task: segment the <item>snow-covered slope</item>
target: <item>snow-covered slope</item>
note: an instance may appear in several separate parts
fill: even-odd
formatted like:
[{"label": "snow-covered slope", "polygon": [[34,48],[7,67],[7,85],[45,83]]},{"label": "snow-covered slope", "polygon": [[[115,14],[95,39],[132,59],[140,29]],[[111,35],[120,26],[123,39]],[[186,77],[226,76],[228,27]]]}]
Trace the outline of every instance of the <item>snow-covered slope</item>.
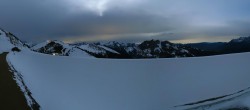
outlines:
[{"label": "snow-covered slope", "polygon": [[42,42],[31,47],[24,43],[11,33],[0,29],[0,54],[3,52],[8,52],[12,50],[12,48],[17,47],[17,48],[22,50],[26,50],[30,51],[31,50],[36,52],[45,53],[43,54],[59,55],[63,56],[80,57],[85,57],[94,58],[93,56],[84,51],[79,48],[75,47],[60,41],[54,40],[55,41],[50,41]]},{"label": "snow-covered slope", "polygon": [[8,52],[14,47],[18,47],[20,49],[28,49],[27,45],[26,45],[23,43],[16,37],[12,34],[1,29],[0,30],[0,54],[3,52]]},{"label": "snow-covered slope", "polygon": [[83,42],[79,43],[69,44],[72,46],[78,47],[80,49],[87,52],[88,53],[96,57],[107,58],[113,58],[111,57],[112,55],[114,59],[116,57],[114,56],[119,56],[119,53],[116,51],[109,48],[105,46],[99,45],[94,44],[96,43],[88,43]]},{"label": "snow-covered slope", "polygon": [[68,56],[75,57],[88,58],[94,58],[96,57],[92,56],[86,52],[76,47],[72,47],[71,50],[70,48],[66,54]]},{"label": "snow-covered slope", "polygon": [[[250,53],[197,58],[160,59],[136,60],[124,60],[77,58],[67,57],[59,57],[30,52],[23,51],[18,53],[10,53],[7,57],[9,61],[19,73],[23,75],[24,82],[33,94],[34,97],[44,110],[171,110],[175,106],[230,94],[243,89],[250,87],[250,76],[249,71],[250,59]],[[243,106],[247,106],[246,101],[238,101],[237,103]]]},{"label": "snow-covered slope", "polygon": [[85,45],[81,45],[78,47],[89,52],[96,54],[100,54],[105,55],[106,54],[106,50],[103,49],[93,44],[83,44]]}]

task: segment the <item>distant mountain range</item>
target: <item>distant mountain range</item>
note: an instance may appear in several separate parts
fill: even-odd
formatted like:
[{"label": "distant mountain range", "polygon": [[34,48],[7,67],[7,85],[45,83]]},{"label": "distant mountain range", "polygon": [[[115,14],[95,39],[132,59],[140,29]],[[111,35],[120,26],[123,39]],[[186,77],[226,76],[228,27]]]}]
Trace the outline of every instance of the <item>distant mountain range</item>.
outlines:
[{"label": "distant mountain range", "polygon": [[41,53],[46,54],[62,56],[83,57],[109,58],[128,58],[132,59],[145,58],[163,58],[186,57],[192,57],[207,56],[224,54],[235,53],[246,52],[250,52],[250,37],[241,37],[237,39],[234,39],[229,42],[218,42],[212,43],[206,42],[200,43],[182,44],[178,44],[172,43],[168,41],[152,40],[145,41],[139,44],[133,43],[122,43],[114,41],[105,43],[100,42],[96,43],[88,43],[84,42],[68,44],[61,41],[54,40],[52,41],[47,41],[33,45],[29,45],[29,43],[25,43],[19,39],[14,35],[12,33],[1,30],[7,40],[5,41],[10,43],[13,47],[17,47],[21,49],[25,48],[32,51]]},{"label": "distant mountain range", "polygon": [[212,51],[217,53],[218,54],[222,54],[237,53],[246,52],[250,52],[250,36],[248,37],[241,37],[237,39],[234,39],[228,42],[221,42],[207,43],[209,42],[202,43],[198,43],[186,44],[186,45],[194,48],[198,48],[206,51]]},{"label": "distant mountain range", "polygon": [[[49,54],[54,54],[64,56],[71,56],[76,53],[83,52],[86,54],[86,52],[89,56],[93,56],[99,58],[133,58],[131,59],[138,58],[163,58],[184,57],[189,57],[202,56],[215,55],[215,53],[214,52],[206,51],[181,44],[175,44],[168,41],[151,40],[149,41],[145,41],[140,44],[130,43],[121,43],[113,41],[114,42],[102,43],[84,43],[86,42],[79,43],[67,44],[60,41],[47,41],[36,45],[31,47],[31,50],[42,53]],[[82,54],[77,54],[80,55]]]}]

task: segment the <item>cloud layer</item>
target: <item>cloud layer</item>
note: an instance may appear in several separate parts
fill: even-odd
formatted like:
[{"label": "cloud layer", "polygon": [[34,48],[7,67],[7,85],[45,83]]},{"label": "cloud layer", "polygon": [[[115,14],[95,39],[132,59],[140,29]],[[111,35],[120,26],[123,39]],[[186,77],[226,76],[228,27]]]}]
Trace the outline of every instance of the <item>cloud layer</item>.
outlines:
[{"label": "cloud layer", "polygon": [[249,0],[243,0],[239,1],[235,0],[173,0],[92,0],[18,0],[2,0],[0,6],[1,15],[0,20],[0,26],[5,29],[14,33],[24,40],[37,42],[48,39],[58,39],[70,41],[77,41],[81,40],[85,41],[96,40],[111,40],[118,39],[134,41],[136,42],[147,39],[178,40],[199,39],[214,39],[212,40],[221,39],[225,40],[240,36],[246,36],[250,35],[250,13]]}]

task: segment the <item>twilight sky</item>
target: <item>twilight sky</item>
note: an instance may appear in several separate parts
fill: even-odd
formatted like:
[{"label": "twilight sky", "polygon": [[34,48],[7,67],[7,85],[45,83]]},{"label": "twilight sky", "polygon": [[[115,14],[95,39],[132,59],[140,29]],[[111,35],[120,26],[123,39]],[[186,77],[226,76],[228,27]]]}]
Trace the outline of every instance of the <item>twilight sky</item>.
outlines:
[{"label": "twilight sky", "polygon": [[38,42],[50,39],[56,39],[63,40],[67,42],[80,41],[118,40],[138,42],[143,40],[154,39],[167,40],[184,43],[191,42],[214,41],[224,41],[241,36],[250,36],[250,0],[1,0],[0,7],[0,27],[13,33],[23,40],[27,41]]}]

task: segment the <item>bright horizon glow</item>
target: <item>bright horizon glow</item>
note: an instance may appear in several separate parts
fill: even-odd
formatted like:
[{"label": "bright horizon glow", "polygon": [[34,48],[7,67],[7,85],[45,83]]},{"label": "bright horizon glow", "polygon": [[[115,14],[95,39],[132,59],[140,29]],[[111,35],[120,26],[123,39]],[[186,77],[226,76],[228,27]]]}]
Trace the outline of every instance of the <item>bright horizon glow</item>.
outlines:
[{"label": "bright horizon glow", "polygon": [[[126,37],[130,35],[99,35],[101,36],[90,37],[92,36],[86,37],[82,37],[68,38],[60,39],[66,43],[83,42],[98,42],[105,41],[103,42],[110,41],[123,41],[122,39],[128,38]],[[238,38],[240,37],[234,36],[229,36],[225,37],[221,36],[216,36],[212,38],[200,37],[186,39],[174,40],[166,40],[174,43],[178,43],[185,44],[192,43],[209,42],[228,42],[233,39]],[[167,39],[154,39],[154,37],[152,37],[148,36],[148,39],[145,40],[160,40],[164,41]],[[137,36],[141,35],[141,37],[143,37],[147,36],[147,33],[143,33],[145,34],[137,34]],[[143,42],[142,40],[141,42]]]},{"label": "bright horizon glow", "polygon": [[212,42],[210,43],[215,42],[228,42],[233,39],[238,37],[225,37],[227,38],[223,37],[214,37],[213,39],[205,38],[193,38],[189,39],[175,40],[170,40],[170,42],[175,43],[183,43],[181,44],[195,43],[208,42]]}]

